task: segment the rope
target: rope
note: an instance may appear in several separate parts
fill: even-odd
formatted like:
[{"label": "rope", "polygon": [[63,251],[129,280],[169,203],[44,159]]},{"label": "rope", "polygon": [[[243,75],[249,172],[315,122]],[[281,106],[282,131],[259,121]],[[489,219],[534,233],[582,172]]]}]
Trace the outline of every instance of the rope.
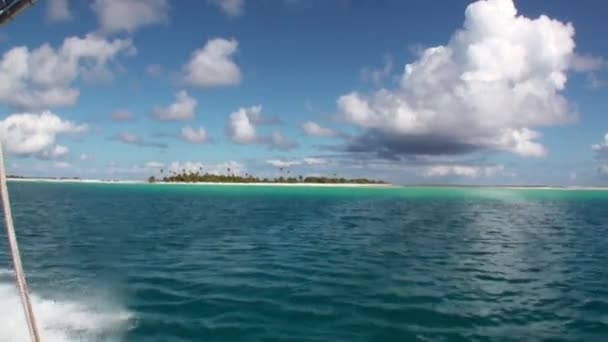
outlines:
[{"label": "rope", "polygon": [[11,256],[15,272],[20,297],[32,342],[40,342],[40,339],[28,293],[27,286],[23,270],[13,223],[11,210],[8,193],[2,148],[1,143],[0,144],[0,187],[7,234]]}]

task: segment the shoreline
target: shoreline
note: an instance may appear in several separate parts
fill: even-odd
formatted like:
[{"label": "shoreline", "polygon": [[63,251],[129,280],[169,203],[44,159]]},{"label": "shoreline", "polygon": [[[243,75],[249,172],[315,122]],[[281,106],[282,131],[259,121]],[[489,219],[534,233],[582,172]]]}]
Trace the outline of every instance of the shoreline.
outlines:
[{"label": "shoreline", "polygon": [[380,187],[384,188],[389,187],[400,187],[395,185],[389,184],[372,184],[344,183],[260,183],[248,183],[236,182],[232,183],[222,182],[157,182],[153,183],[145,183],[152,185],[171,185],[175,184],[182,185],[204,185],[241,186],[281,186],[304,187],[373,187]]},{"label": "shoreline", "polygon": [[484,189],[527,190],[553,190],[574,191],[578,190],[599,191],[608,191],[608,186],[535,186],[515,185],[511,186],[497,185],[447,185],[443,184],[431,185],[427,184],[423,185],[418,185],[376,184],[338,183],[236,183],[214,182],[198,182],[194,183],[186,182],[159,182],[151,183],[141,180],[115,180],[83,179],[60,179],[38,178],[7,178],[7,182],[69,183],[96,184],[129,184],[152,185],[163,185],[161,186],[176,185],[207,186],[269,186],[292,187],[326,187],[349,188],[400,188],[404,189],[411,188],[443,188],[447,189],[451,188],[458,189]]},{"label": "shoreline", "polygon": [[132,184],[155,185],[181,185],[204,186],[216,185],[227,186],[281,186],[304,187],[379,187],[383,188],[394,187],[399,187],[398,185],[388,184],[377,184],[339,183],[256,183],[250,183],[204,182],[158,182],[150,183],[146,181],[128,180],[120,180],[114,181],[108,180],[86,179],[58,179],[36,178],[7,178],[7,181],[22,182],[31,182],[64,183],[77,183],[100,184]]}]

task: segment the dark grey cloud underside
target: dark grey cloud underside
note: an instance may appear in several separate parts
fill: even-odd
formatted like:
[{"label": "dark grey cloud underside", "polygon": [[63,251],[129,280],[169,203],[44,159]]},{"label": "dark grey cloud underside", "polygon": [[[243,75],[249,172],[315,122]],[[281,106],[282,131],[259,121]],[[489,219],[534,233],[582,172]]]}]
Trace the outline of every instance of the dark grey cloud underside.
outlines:
[{"label": "dark grey cloud underside", "polygon": [[374,131],[369,131],[361,135],[347,140],[345,144],[340,147],[343,151],[354,153],[370,153],[380,158],[384,159],[397,160],[407,156],[418,155],[461,155],[479,151],[485,148],[482,146],[465,143],[444,136],[432,135],[392,135]]}]

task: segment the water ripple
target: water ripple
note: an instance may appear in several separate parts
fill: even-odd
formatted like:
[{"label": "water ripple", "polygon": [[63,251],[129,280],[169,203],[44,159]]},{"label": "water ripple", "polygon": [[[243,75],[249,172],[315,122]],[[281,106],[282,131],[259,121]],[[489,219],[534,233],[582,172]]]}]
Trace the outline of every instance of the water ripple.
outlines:
[{"label": "water ripple", "polygon": [[[608,196],[596,193],[554,193],[505,190],[411,189],[400,190],[292,189],[222,187],[171,187],[34,184],[11,184],[16,224],[32,289],[39,298],[68,298],[75,293],[113,300],[112,310],[126,314],[114,321],[106,314],[92,315],[83,305],[60,306],[69,315],[72,307],[87,318],[87,326],[77,325],[78,333],[98,341],[279,341],[488,341],[501,340],[608,341],[608,210]],[[12,273],[0,269],[0,289],[8,291]],[[57,328],[75,329],[73,316],[66,321],[53,321]],[[9,312],[18,312],[18,299],[12,294],[2,302],[14,303]],[[4,240],[0,244],[0,260],[8,264]],[[125,327],[125,319],[134,324]]]}]

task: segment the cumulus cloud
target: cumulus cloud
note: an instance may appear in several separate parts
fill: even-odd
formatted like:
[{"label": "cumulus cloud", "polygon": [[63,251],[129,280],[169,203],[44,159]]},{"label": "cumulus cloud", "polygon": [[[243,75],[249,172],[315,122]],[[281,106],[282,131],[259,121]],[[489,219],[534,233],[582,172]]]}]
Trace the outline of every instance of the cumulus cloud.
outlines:
[{"label": "cumulus cloud", "polygon": [[365,133],[347,143],[347,150],[373,153],[395,159],[408,155],[447,154],[461,154],[479,150],[492,150],[507,151],[521,156],[538,157],[546,153],[545,148],[537,141],[540,137],[537,127],[567,123],[575,117],[561,93],[566,84],[567,71],[571,69],[574,56],[574,29],[572,25],[543,16],[533,19],[518,15],[512,0],[489,0],[472,3],[466,8],[464,26],[454,34],[446,45],[433,47],[421,51],[417,60],[405,66],[398,89],[382,89],[370,95],[353,92],[339,97],[337,104],[343,119],[363,129]]},{"label": "cumulus cloud", "polygon": [[427,168],[424,174],[425,177],[438,177],[455,176],[471,178],[477,178],[482,176],[491,177],[504,171],[504,166],[502,165],[483,166],[467,165],[435,165]]},{"label": "cumulus cloud", "polygon": [[206,130],[202,126],[197,129],[187,126],[181,129],[179,136],[182,140],[194,144],[199,144],[205,142],[208,138]]},{"label": "cumulus cloud", "polygon": [[83,161],[90,160],[93,158],[89,155],[85,153],[83,153],[79,155],[79,160]]},{"label": "cumulus cloud", "polygon": [[138,135],[131,133],[127,132],[123,132],[115,135],[110,138],[110,140],[132,145],[137,146],[144,147],[167,148],[169,144],[162,142],[155,142],[146,140],[142,137]]},{"label": "cumulus cloud", "polygon": [[328,160],[322,158],[308,157],[302,160],[304,164],[313,166],[320,165],[325,165],[329,163]]},{"label": "cumulus cloud", "polygon": [[214,38],[208,41],[203,48],[197,50],[192,53],[190,60],[183,68],[184,80],[188,85],[204,88],[239,85],[241,77],[239,68],[232,59],[233,54],[237,51],[238,43],[235,39]]},{"label": "cumulus cloud", "polygon": [[300,165],[311,166],[316,166],[325,165],[329,163],[326,159],[310,157],[307,157],[300,160],[291,160],[271,159],[266,161],[266,163],[272,166],[280,168],[296,166]]},{"label": "cumulus cloud", "polygon": [[152,112],[152,116],[158,120],[171,121],[183,121],[193,119],[197,105],[197,100],[189,96],[185,90],[181,90],[175,94],[175,102],[166,107],[156,107]]},{"label": "cumulus cloud", "polygon": [[79,95],[79,91],[72,87],[72,83],[80,78],[92,79],[97,75],[101,75],[107,79],[112,77],[112,73],[108,65],[120,54],[133,54],[135,50],[130,39],[121,39],[107,40],[93,34],[89,34],[83,37],[69,37],[64,40],[62,46],[56,49],[47,44],[31,50],[24,46],[12,48],[5,53],[0,60],[0,103],[15,107],[37,109],[74,105]]},{"label": "cumulus cloud", "polygon": [[301,161],[295,160],[286,160],[273,159],[265,161],[268,162],[266,163],[274,167],[280,168],[293,167],[291,166],[301,165],[302,163]]},{"label": "cumulus cloud", "polygon": [[604,137],[604,141],[601,142],[597,144],[593,144],[592,146],[592,150],[596,152],[600,157],[604,157],[608,158],[608,132]]},{"label": "cumulus cloud", "polygon": [[603,141],[597,144],[592,144],[592,149],[596,155],[596,159],[599,163],[598,168],[598,172],[603,175],[608,175],[608,132],[606,134]]},{"label": "cumulus cloud", "polygon": [[338,134],[333,130],[321,126],[317,123],[312,121],[307,121],[301,125],[301,127],[305,134],[309,136],[330,137],[334,137]]},{"label": "cumulus cloud", "polygon": [[262,106],[258,105],[257,106],[247,107],[242,107],[230,114],[226,129],[227,134],[234,143],[243,144],[247,144],[256,143],[260,141],[256,133],[256,127],[254,123],[255,119],[261,117]]},{"label": "cumulus cloud", "polygon": [[167,22],[168,20],[169,4],[168,0],[96,0],[90,5],[97,16],[102,33],[108,33],[125,32],[132,33],[141,27]]},{"label": "cumulus cloud", "polygon": [[271,121],[265,119],[262,115],[262,105],[247,107],[242,107],[230,114],[226,127],[226,133],[233,142],[239,144],[256,144],[254,143],[265,144],[273,149],[284,150],[290,150],[299,146],[296,142],[285,137],[280,133],[275,131],[269,136],[259,136],[257,133],[257,125],[267,124]]},{"label": "cumulus cloud", "polygon": [[49,0],[47,10],[47,18],[51,21],[57,22],[66,21],[72,19],[72,15],[69,7],[68,0]]},{"label": "cumulus cloud", "polygon": [[62,145],[55,145],[53,148],[45,150],[44,149],[40,155],[41,159],[47,159],[51,160],[60,159],[66,157],[69,153],[69,149],[66,147]]},{"label": "cumulus cloud", "polygon": [[117,109],[110,114],[112,120],[117,121],[130,121],[134,120],[134,115],[129,111],[125,109]]},{"label": "cumulus cloud", "polygon": [[285,150],[290,150],[298,147],[298,143],[285,137],[281,134],[278,132],[273,132],[269,140],[270,146],[275,149],[282,150],[287,151]]},{"label": "cumulus cloud", "polygon": [[237,16],[242,14],[244,6],[244,0],[210,0],[212,4],[216,5],[218,7],[226,14],[230,16]]},{"label": "cumulus cloud", "polygon": [[56,144],[56,140],[58,136],[63,135],[77,134],[86,132],[89,127],[85,124],[78,124],[62,119],[55,114],[49,111],[45,111],[39,114],[33,113],[20,113],[12,114],[0,121],[0,136],[4,147],[8,153],[18,155],[35,156],[44,159],[55,159],[63,157],[69,152],[68,148],[64,146]]}]

